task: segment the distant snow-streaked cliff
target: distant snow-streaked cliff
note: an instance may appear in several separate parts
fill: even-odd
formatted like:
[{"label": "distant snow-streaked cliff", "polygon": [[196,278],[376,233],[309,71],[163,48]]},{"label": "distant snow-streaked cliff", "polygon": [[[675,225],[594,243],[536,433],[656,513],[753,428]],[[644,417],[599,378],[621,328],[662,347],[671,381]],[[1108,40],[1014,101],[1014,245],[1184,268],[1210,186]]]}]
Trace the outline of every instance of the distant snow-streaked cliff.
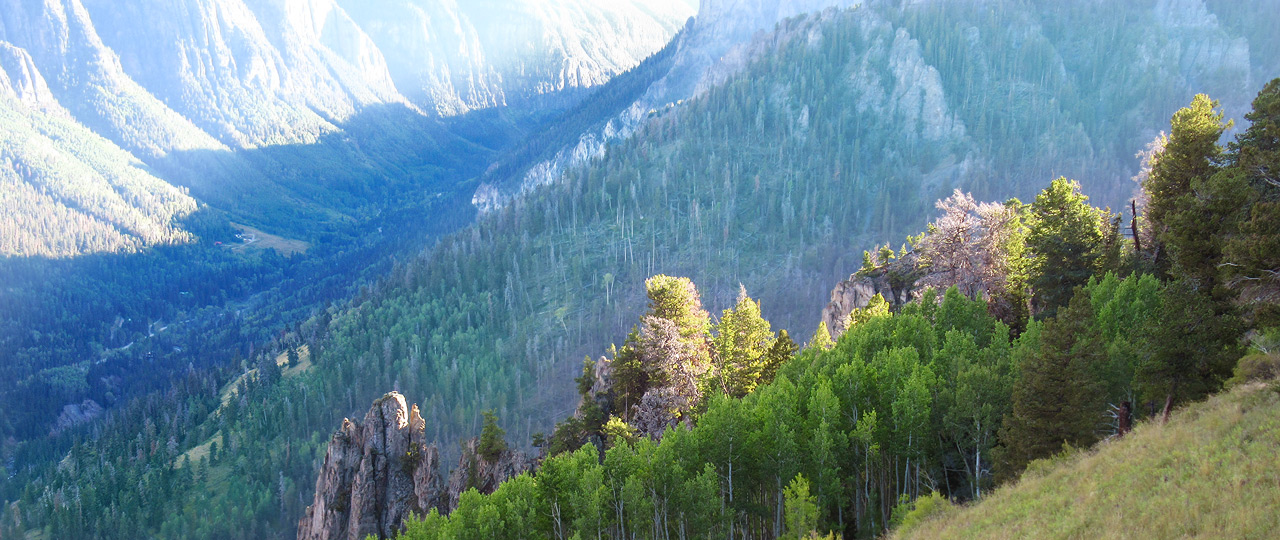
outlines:
[{"label": "distant snow-streaked cliff", "polygon": [[[270,180],[234,152],[280,145],[308,145],[340,132],[358,116],[378,125],[368,131],[424,130],[410,137],[431,148],[433,137],[448,137],[433,119],[494,107],[512,107],[531,118],[570,105],[589,89],[632,67],[664,45],[694,11],[684,0],[597,2],[586,0],[461,2],[441,0],[0,0],[0,111],[10,125],[0,126],[0,158],[18,163],[3,174],[14,185],[2,199],[6,230],[13,229],[0,254],[70,254],[127,249],[186,238],[170,220],[193,202],[187,194],[174,195],[173,184],[191,187],[199,197],[260,199],[263,194],[227,193]],[[118,204],[95,198],[87,207],[76,202],[90,186],[129,194]],[[77,230],[83,238],[53,245],[32,231]],[[266,206],[300,204],[292,195],[277,195],[282,201],[263,201]],[[356,156],[376,142],[347,141]],[[40,153],[32,150],[31,141],[49,139]],[[145,206],[166,206],[176,196],[185,202],[163,210]]]}]

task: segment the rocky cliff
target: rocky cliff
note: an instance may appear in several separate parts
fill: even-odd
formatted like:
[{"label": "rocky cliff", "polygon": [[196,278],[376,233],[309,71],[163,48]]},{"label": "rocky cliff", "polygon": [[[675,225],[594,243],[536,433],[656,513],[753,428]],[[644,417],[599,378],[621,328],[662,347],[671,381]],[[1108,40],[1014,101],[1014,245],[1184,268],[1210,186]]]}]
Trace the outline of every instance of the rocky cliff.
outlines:
[{"label": "rocky cliff", "polygon": [[440,507],[444,491],[437,472],[439,458],[437,448],[424,442],[424,422],[415,406],[409,409],[403,396],[393,391],[375,402],[363,420],[356,424],[347,419],[331,440],[316,485],[314,501],[299,524],[298,538],[310,540],[348,539],[361,540],[368,535],[387,537],[398,531],[409,513],[422,513]]},{"label": "rocky cliff", "polygon": [[362,540],[370,534],[385,539],[400,531],[409,514],[425,514],[433,509],[446,513],[456,507],[462,493],[473,487],[484,493],[491,493],[503,481],[530,469],[533,463],[523,452],[508,449],[490,461],[479,454],[477,438],[464,444],[462,457],[446,482],[441,478],[438,447],[425,443],[425,423],[416,404],[410,409],[401,393],[391,392],[378,399],[360,423],[345,420],[330,442],[316,482],[314,500],[299,523],[298,540]]},{"label": "rocky cliff", "polygon": [[457,465],[450,473],[441,510],[447,512],[457,508],[462,494],[473,487],[483,494],[493,493],[502,482],[532,469],[534,464],[528,455],[518,450],[510,449],[505,450],[490,460],[481,455],[478,448],[480,439],[473,438],[463,442],[462,454]]},{"label": "rocky cliff", "polygon": [[[864,56],[859,65],[850,66],[848,83],[864,91],[864,98],[853,106],[896,117],[903,128],[920,134],[918,138],[944,148],[973,133],[959,116],[976,105],[969,99],[986,91],[954,86],[956,77],[947,80],[923,48],[938,36],[910,32],[903,22],[910,17],[948,12],[981,12],[983,1],[907,0],[702,0],[695,21],[679,36],[670,66],[651,80],[647,91],[630,105],[611,111],[609,119],[573,137],[574,142],[520,171],[518,178],[486,178],[472,202],[482,211],[496,210],[518,195],[554,182],[567,170],[603,155],[609,144],[631,137],[653,118],[707,92],[812,26],[804,24],[805,14],[848,8],[858,9],[865,21],[860,38],[848,41]],[[1105,2],[1089,0],[1058,5],[1005,6],[997,13],[1008,25],[1007,35],[985,34],[975,26],[964,29],[970,40],[956,53],[980,60],[1002,56],[1006,47],[1042,46],[1050,71],[1079,79],[1094,107],[1114,106],[1122,118],[1150,115],[1157,108],[1164,117],[1183,101],[1158,102],[1155,93],[1175,95],[1208,92],[1223,103],[1229,116],[1238,118],[1246,111],[1256,79],[1274,76],[1268,69],[1274,55],[1258,54],[1270,44],[1258,19],[1244,20],[1229,3],[1200,0],[1161,0],[1148,7],[1133,6],[1125,40],[1099,46],[1097,40],[1078,33],[1078,23],[1108,9]],[[1046,163],[1067,163],[1073,166],[1099,160],[1093,153],[1115,141],[1084,140],[1071,132],[1073,125],[1066,121],[1041,146],[1064,148],[1044,151]],[[955,156],[955,178],[942,178],[936,183],[958,185],[969,176],[981,181],[983,164],[1001,157],[963,150]],[[1042,106],[1046,118],[1080,113],[1053,102]],[[808,36],[814,47],[824,41],[819,32]],[[991,98],[1014,103],[1013,92]],[[973,141],[979,150],[990,142]],[[1152,90],[1134,90],[1146,83]]]}]

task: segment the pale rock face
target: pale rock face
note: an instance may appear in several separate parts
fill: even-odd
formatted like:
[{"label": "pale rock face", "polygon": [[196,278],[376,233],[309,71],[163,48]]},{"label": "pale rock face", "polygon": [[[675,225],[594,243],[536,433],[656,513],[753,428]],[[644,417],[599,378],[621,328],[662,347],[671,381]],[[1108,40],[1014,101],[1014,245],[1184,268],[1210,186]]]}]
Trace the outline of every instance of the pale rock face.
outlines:
[{"label": "pale rock face", "polygon": [[[356,80],[362,73],[319,43],[319,33],[315,31],[316,19],[341,18],[339,13],[326,13],[319,5],[264,1],[253,4],[263,18],[241,0],[141,0],[125,3],[109,0],[88,0],[87,7],[104,33],[103,38],[120,55],[124,69],[161,99],[228,144],[245,147],[281,143],[314,141],[319,135],[338,129],[331,123],[353,116],[362,96],[371,100],[394,95],[394,89],[376,87],[377,79],[348,88],[341,82]],[[332,74],[323,62],[326,55],[336,63]],[[285,47],[282,52],[273,45],[273,40]]]},{"label": "pale rock face", "polygon": [[79,0],[0,0],[0,39],[27,51],[34,65],[44,76],[51,94],[82,123],[130,151],[143,156],[161,156],[175,150],[224,148],[220,144],[151,95],[141,86],[123,72],[118,56],[107,47],[99,37],[87,11]]},{"label": "pale rock face", "polygon": [[7,42],[0,42],[0,94],[6,95],[15,99],[24,105],[36,110],[64,115],[69,115],[58,103],[28,52]]},{"label": "pale rock face", "polygon": [[453,0],[339,0],[385,53],[397,87],[418,106],[446,117],[477,109],[515,104],[532,97],[602,84],[617,74],[638,64],[645,57],[661,47],[692,12],[686,4],[673,0],[643,2],[636,0],[602,3],[585,0],[494,0],[460,3]]},{"label": "pale rock face", "polygon": [[439,452],[435,444],[425,444],[425,423],[416,405],[410,409],[401,393],[391,392],[376,401],[360,423],[345,420],[339,431],[333,435],[317,479],[314,500],[299,523],[297,539],[302,540],[362,540],[370,535],[388,539],[401,530],[410,514],[424,515],[433,509],[446,513],[457,507],[461,494],[472,486],[484,493],[491,493],[504,481],[532,468],[532,461],[523,452],[508,449],[491,462],[478,455],[478,439],[466,441],[461,459],[445,484],[440,474]]},{"label": "pale rock face", "polygon": [[317,480],[314,501],[299,524],[298,540],[362,539],[371,534],[380,537],[390,537],[401,530],[404,520],[412,513],[424,514],[430,509],[440,507],[443,492],[437,472],[439,456],[436,446],[423,443],[425,424],[416,406],[409,410],[402,395],[392,392],[378,400],[359,424],[344,419],[342,427],[332,438]]},{"label": "pale rock face", "polygon": [[853,310],[865,308],[877,293],[896,306],[914,299],[912,287],[901,291],[894,291],[885,275],[869,276],[853,275],[838,283],[831,293],[831,300],[821,313],[821,321],[825,323],[832,338],[836,339],[846,331],[849,315]]},{"label": "pale rock face", "polygon": [[[661,47],[692,10],[678,1],[597,3],[586,0],[458,2],[449,0],[0,0],[0,39],[30,52],[59,100],[87,125],[146,157],[175,150],[221,147],[209,135],[234,148],[314,141],[372,106],[405,106],[445,116],[510,104],[510,100],[599,85]],[[130,124],[147,127],[127,134]]]},{"label": "pale rock face", "polygon": [[376,0],[341,0],[342,4],[384,53],[390,73],[400,91],[423,110],[445,116],[460,114],[472,109],[492,107],[502,104],[501,87],[498,75],[487,67],[486,54],[477,30],[456,1]]}]

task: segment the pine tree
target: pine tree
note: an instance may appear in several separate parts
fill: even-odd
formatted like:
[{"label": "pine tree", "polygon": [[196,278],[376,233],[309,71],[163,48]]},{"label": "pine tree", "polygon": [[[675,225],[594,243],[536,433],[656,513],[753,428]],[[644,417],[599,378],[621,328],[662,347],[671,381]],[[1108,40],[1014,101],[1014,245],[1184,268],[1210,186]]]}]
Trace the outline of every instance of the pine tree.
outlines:
[{"label": "pine tree", "polygon": [[759,376],[759,384],[763,385],[771,383],[775,378],[780,367],[795,356],[799,349],[798,345],[790,338],[787,330],[783,329],[779,331],[777,338],[764,356]]},{"label": "pine tree", "polygon": [[1239,296],[1258,326],[1280,326],[1280,77],[1268,83],[1254,101],[1252,111],[1245,116],[1251,125],[1230,146],[1230,168],[1249,183],[1250,207],[1244,211],[1236,235],[1227,240],[1223,249],[1224,260],[1221,266],[1228,285],[1239,291]]},{"label": "pine tree", "polygon": [[495,461],[508,447],[505,437],[505,430],[498,426],[497,421],[497,416],[493,410],[487,410],[482,412],[483,418],[483,425],[478,448],[479,453],[486,461]]},{"label": "pine tree", "polygon": [[639,347],[639,331],[633,327],[621,349],[615,349],[611,363],[614,381],[613,391],[614,395],[613,410],[621,414],[624,420],[629,419],[632,406],[639,403],[644,394],[648,390],[650,381],[649,374],[645,369]]},{"label": "pine tree", "polygon": [[1032,204],[1027,242],[1032,259],[1031,284],[1033,291],[1033,304],[1042,318],[1053,316],[1060,307],[1066,306],[1072,297],[1075,288],[1085,285],[1097,272],[1103,236],[1101,227],[1105,220],[1103,212],[1089,205],[1087,196],[1083,195],[1077,182],[1060,177],[1037,196]]},{"label": "pine tree", "polygon": [[1040,343],[1022,363],[1020,376],[1013,388],[1011,413],[1005,417],[1000,437],[1005,447],[1003,476],[1010,477],[1021,471],[1031,460],[1049,457],[1061,450],[1065,444],[1077,447],[1088,446],[1097,440],[1096,432],[1104,409],[1102,384],[1097,375],[1101,364],[1106,360],[1105,350],[1092,323],[1093,314],[1088,295],[1080,288],[1066,308],[1054,318],[1045,321],[1039,335]]},{"label": "pine tree", "polygon": [[[1172,118],[1171,133],[1163,142],[1163,150],[1152,157],[1150,173],[1143,187],[1149,199],[1147,217],[1154,227],[1157,241],[1168,254],[1167,262],[1172,262],[1172,270],[1182,277],[1197,280],[1208,289],[1213,288],[1222,218],[1207,210],[1203,187],[1219,169],[1223,151],[1218,141],[1230,124],[1223,121],[1224,115],[1218,107],[1218,102],[1201,93],[1194,97],[1190,105],[1176,112]],[[1158,264],[1162,255],[1157,251]]]},{"label": "pine tree", "polygon": [[1137,382],[1144,398],[1153,402],[1163,402],[1162,415],[1166,420],[1173,405],[1190,400],[1200,399],[1221,387],[1222,382],[1230,375],[1235,362],[1240,356],[1239,340],[1241,332],[1237,321],[1233,316],[1216,314],[1214,303],[1206,292],[1198,289],[1190,281],[1180,280],[1168,284],[1161,294],[1161,305],[1158,315],[1151,319],[1147,334],[1147,356],[1137,369]]}]

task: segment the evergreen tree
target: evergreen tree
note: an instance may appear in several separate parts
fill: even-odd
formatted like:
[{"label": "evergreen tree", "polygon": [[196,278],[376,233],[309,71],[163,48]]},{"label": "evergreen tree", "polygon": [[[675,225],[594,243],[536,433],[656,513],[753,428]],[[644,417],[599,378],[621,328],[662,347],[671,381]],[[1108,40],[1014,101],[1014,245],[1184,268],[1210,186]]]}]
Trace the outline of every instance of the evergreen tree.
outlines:
[{"label": "evergreen tree", "polygon": [[709,334],[711,324],[709,316],[702,306],[697,289],[688,278],[657,275],[648,279],[645,283],[649,301],[648,317],[663,319],[673,322],[679,330],[682,338],[689,340],[704,340]]},{"label": "evergreen tree", "polygon": [[763,385],[771,383],[775,378],[780,367],[796,355],[799,349],[798,345],[790,338],[787,329],[779,330],[778,336],[764,356],[759,376],[759,384]]},{"label": "evergreen tree", "polygon": [[1239,346],[1240,330],[1237,320],[1229,315],[1220,315],[1215,312],[1215,304],[1205,291],[1197,289],[1191,281],[1179,280],[1166,285],[1161,294],[1161,305],[1157,317],[1152,318],[1147,333],[1147,357],[1138,367],[1137,382],[1144,398],[1152,402],[1163,403],[1162,415],[1166,420],[1174,404],[1201,398],[1218,389],[1230,374],[1241,353]]},{"label": "evergreen tree", "polygon": [[1105,351],[1092,323],[1093,313],[1085,289],[1079,289],[1066,308],[1055,317],[1045,321],[1039,333],[1039,347],[1033,347],[1031,355],[1023,360],[1020,377],[1013,386],[1011,413],[1005,417],[1000,437],[1005,449],[1002,476],[1009,477],[1018,473],[1032,460],[1051,456],[1061,450],[1065,444],[1077,447],[1088,446],[1097,440],[1097,432],[1104,409],[1102,386],[1097,375],[1100,366],[1105,360]]},{"label": "evergreen tree", "polygon": [[1259,326],[1280,326],[1280,77],[1269,82],[1254,100],[1252,111],[1245,116],[1251,125],[1230,146],[1230,168],[1247,181],[1250,189],[1250,206],[1243,216],[1236,235],[1228,239],[1223,249],[1224,260],[1222,265],[1227,283],[1240,292],[1240,297]]},{"label": "evergreen tree", "polygon": [[487,410],[482,412],[483,418],[483,425],[478,448],[478,452],[486,461],[495,461],[508,447],[505,437],[505,430],[498,426],[496,413],[492,410]]},{"label": "evergreen tree", "polygon": [[1027,244],[1032,258],[1031,284],[1033,291],[1033,303],[1041,318],[1052,317],[1059,308],[1067,305],[1075,288],[1085,285],[1097,271],[1103,237],[1101,227],[1105,220],[1104,213],[1088,204],[1088,197],[1082,194],[1078,182],[1059,177],[1032,202]]},{"label": "evergreen tree", "polygon": [[648,390],[650,378],[648,373],[645,369],[639,347],[640,336],[638,330],[633,327],[621,349],[615,349],[611,363],[614,381],[613,392],[614,392],[613,409],[622,415],[622,419],[629,419],[632,406],[639,403],[644,394]]},{"label": "evergreen tree", "polygon": [[1202,93],[1194,97],[1190,105],[1176,112],[1172,118],[1170,135],[1162,141],[1164,149],[1152,157],[1150,173],[1143,187],[1148,197],[1147,217],[1154,228],[1159,246],[1154,246],[1159,264],[1165,250],[1179,275],[1198,280],[1203,284],[1212,287],[1217,248],[1216,241],[1220,226],[1215,216],[1206,215],[1203,202],[1198,200],[1196,191],[1217,172],[1223,149],[1217,142],[1230,124],[1223,121],[1224,115],[1218,108],[1218,103]]}]

